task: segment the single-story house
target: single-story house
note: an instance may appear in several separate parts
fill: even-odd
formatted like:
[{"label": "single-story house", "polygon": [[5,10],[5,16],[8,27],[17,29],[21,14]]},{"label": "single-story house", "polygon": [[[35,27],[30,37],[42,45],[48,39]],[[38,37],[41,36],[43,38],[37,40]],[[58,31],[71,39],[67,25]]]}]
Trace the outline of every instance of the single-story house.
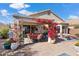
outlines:
[{"label": "single-story house", "polygon": [[[36,26],[39,27],[40,31],[38,32],[42,32],[44,30],[40,28],[44,25],[41,24],[41,25],[35,22],[34,20],[40,19],[47,20],[49,19],[54,22],[58,23],[58,25],[56,26],[58,30],[58,36],[61,37],[68,36],[69,35],[68,24],[69,23],[65,23],[65,21],[56,14],[49,9],[47,10],[46,10],[32,14],[27,16],[23,16],[15,14],[13,15],[14,19],[14,23],[16,23],[19,27],[20,25],[23,31],[24,29],[26,33],[28,31],[29,32],[33,29],[27,30],[25,30],[25,28],[29,28],[34,25],[38,25]],[[46,25],[48,24],[43,24]]]}]

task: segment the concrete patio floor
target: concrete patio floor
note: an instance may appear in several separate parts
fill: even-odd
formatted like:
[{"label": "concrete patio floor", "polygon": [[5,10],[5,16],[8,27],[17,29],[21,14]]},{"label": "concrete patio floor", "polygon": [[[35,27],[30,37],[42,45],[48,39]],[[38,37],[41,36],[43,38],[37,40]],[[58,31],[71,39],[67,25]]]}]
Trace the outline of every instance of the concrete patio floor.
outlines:
[{"label": "concrete patio floor", "polygon": [[37,43],[32,46],[31,47],[32,52],[33,51],[37,51],[37,53],[32,56],[77,56],[77,53],[73,46],[74,46],[75,41],[63,41],[63,42],[55,44],[50,44],[46,42]]}]

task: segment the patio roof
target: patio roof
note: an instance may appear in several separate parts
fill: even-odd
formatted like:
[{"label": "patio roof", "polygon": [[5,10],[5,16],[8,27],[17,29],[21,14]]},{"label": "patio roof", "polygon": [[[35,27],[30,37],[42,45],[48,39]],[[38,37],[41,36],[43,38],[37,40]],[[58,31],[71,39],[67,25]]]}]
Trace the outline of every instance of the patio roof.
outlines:
[{"label": "patio roof", "polygon": [[51,13],[55,15],[53,16],[55,16],[61,20],[61,21],[66,22],[56,14],[55,13],[50,10],[52,9],[46,9],[48,10],[44,10],[30,15],[28,15],[32,17],[33,16],[44,14],[50,14]]},{"label": "patio roof", "polygon": [[[14,18],[18,19],[22,19],[22,21],[25,21],[30,22],[28,21],[32,22],[36,22],[34,21],[40,19],[47,20],[52,20],[50,19],[39,18],[29,17],[25,16],[13,15]],[[54,21],[53,19],[52,21]],[[27,20],[24,20],[25,19]]]}]

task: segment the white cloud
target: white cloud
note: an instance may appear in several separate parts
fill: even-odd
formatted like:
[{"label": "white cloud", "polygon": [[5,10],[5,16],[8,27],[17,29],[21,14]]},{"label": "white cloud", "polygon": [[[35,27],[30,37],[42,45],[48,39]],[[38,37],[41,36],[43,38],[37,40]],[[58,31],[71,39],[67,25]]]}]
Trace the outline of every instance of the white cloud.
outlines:
[{"label": "white cloud", "polygon": [[30,7],[30,5],[22,3],[13,3],[9,5],[11,6],[10,7],[15,9],[19,9],[26,8]]},{"label": "white cloud", "polygon": [[9,15],[8,11],[5,9],[1,10],[0,9],[0,13],[3,15],[1,16],[5,16]]},{"label": "white cloud", "polygon": [[71,15],[67,18],[70,19],[79,19],[79,16]]},{"label": "white cloud", "polygon": [[29,15],[34,14],[32,12],[25,10],[20,10],[22,11],[18,11],[18,13],[23,14],[28,16]]}]

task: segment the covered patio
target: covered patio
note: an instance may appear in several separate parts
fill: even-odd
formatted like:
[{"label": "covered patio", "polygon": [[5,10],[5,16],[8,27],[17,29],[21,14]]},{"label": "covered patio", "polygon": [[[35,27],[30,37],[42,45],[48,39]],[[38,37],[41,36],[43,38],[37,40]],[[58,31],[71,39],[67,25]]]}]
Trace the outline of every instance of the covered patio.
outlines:
[{"label": "covered patio", "polygon": [[[44,33],[45,30],[48,30],[43,28],[45,27],[44,26],[48,27],[49,26],[48,23],[40,23],[36,20],[38,20],[42,18],[34,18],[21,16],[15,15],[12,16],[16,19],[14,19],[14,23],[16,23],[18,28],[19,26],[20,28],[20,29],[24,36],[27,36],[23,34],[25,34],[29,33],[35,35],[35,34],[40,34]],[[68,36],[69,36],[68,24],[66,23],[57,23],[56,27],[57,31],[55,32],[57,32],[57,36],[60,38],[62,38]],[[39,27],[37,28],[41,30],[37,31],[37,29],[34,30],[36,32],[33,32],[32,26],[33,27]],[[46,22],[48,22],[49,19],[42,19],[43,20]],[[28,26],[29,30],[25,30]],[[52,22],[54,21],[50,19],[51,21],[49,22],[53,21]],[[28,31],[27,32],[27,33],[24,32]],[[31,35],[30,38],[32,37]],[[37,36],[38,35],[36,35],[36,36]]]}]

